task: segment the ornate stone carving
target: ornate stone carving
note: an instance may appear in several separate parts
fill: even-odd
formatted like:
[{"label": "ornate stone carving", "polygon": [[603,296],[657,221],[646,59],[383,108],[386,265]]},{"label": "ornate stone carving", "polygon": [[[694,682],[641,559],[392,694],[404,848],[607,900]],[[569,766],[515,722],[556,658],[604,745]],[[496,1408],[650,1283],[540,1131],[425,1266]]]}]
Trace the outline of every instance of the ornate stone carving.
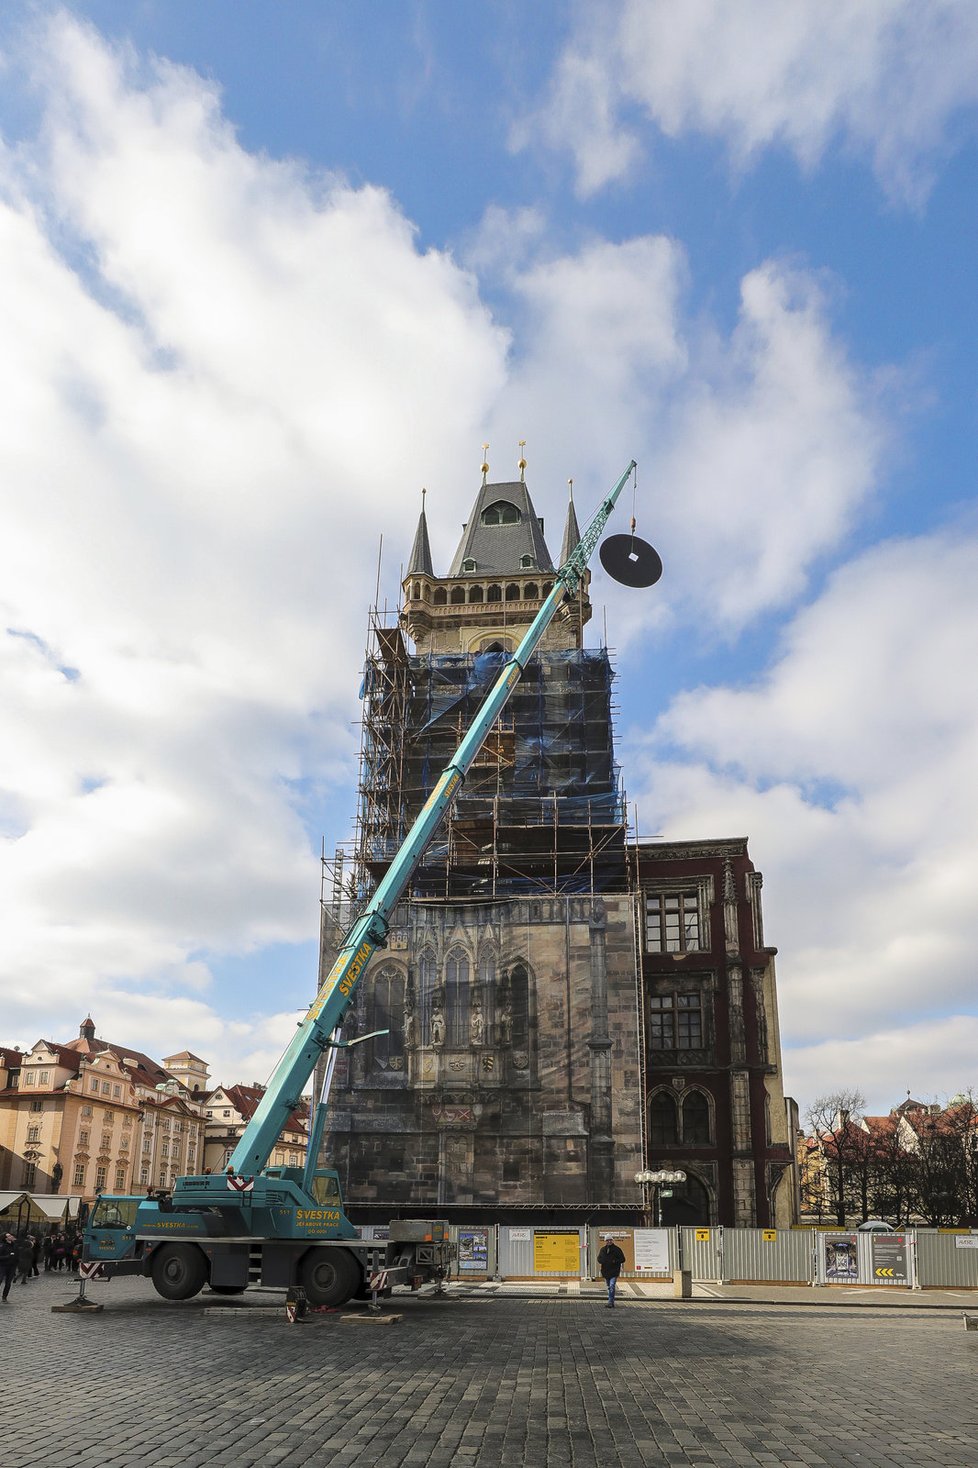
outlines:
[{"label": "ornate stone carving", "polygon": [[476,993],[470,1017],[470,1036],[473,1046],[481,1046],[485,1039],[485,1019],[480,998]]},{"label": "ornate stone carving", "polygon": [[511,1044],[513,1028],[513,1014],[511,996],[507,991],[498,1019],[499,1041],[501,1046],[507,1047]]},{"label": "ornate stone carving", "polygon": [[514,1051],[512,1058],[514,1070],[523,1070],[527,1069],[529,1062],[529,1056],[527,1052],[521,1051]]},{"label": "ornate stone carving", "polygon": [[409,986],[405,995],[403,1019],[403,1042],[406,1050],[414,1048],[416,1041],[416,1015],[413,991]]},{"label": "ornate stone carving", "polygon": [[430,1042],[433,1047],[440,1047],[444,1044],[446,1036],[446,1029],[443,1005],[440,995],[440,991],[436,991],[433,997],[432,1010],[430,1025]]}]

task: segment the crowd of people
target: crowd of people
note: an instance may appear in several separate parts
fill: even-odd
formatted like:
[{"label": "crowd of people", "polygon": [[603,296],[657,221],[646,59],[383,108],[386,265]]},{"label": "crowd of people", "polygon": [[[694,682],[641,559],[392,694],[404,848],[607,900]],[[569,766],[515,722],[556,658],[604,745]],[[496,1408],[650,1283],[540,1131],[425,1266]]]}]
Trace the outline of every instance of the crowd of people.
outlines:
[{"label": "crowd of people", "polygon": [[79,1231],[53,1228],[44,1235],[39,1231],[16,1234],[7,1232],[0,1237],[0,1284],[2,1288],[0,1302],[7,1302],[12,1284],[19,1283],[23,1286],[43,1273],[77,1272],[82,1249],[82,1237]]}]

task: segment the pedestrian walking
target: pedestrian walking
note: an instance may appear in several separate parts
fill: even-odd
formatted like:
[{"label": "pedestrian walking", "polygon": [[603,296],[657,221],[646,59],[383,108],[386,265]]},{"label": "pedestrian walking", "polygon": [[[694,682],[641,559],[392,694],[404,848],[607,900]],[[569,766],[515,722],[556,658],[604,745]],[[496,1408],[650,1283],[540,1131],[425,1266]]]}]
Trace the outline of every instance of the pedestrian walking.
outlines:
[{"label": "pedestrian walking", "polygon": [[16,1273],[15,1282],[19,1282],[25,1286],[31,1272],[33,1257],[33,1240],[31,1236],[25,1234],[16,1241]]},{"label": "pedestrian walking", "polygon": [[44,1272],[52,1272],[54,1265],[53,1255],[56,1234],[50,1230],[44,1242]]},{"label": "pedestrian walking", "polygon": [[14,1278],[16,1265],[16,1240],[12,1233],[7,1232],[0,1239],[0,1281],[2,1281],[2,1303],[7,1301],[11,1284]]},{"label": "pedestrian walking", "polygon": [[625,1261],[625,1255],[618,1245],[608,1238],[598,1254],[597,1259],[602,1275],[606,1282],[608,1290],[607,1308],[614,1308],[617,1282],[622,1267]]},{"label": "pedestrian walking", "polygon": [[32,1256],[31,1277],[35,1278],[39,1278],[39,1265],[41,1254],[42,1245],[40,1236],[32,1236]]},{"label": "pedestrian walking", "polygon": [[61,1272],[65,1263],[65,1255],[66,1251],[64,1234],[59,1231],[54,1240],[53,1249],[53,1267],[56,1272]]}]

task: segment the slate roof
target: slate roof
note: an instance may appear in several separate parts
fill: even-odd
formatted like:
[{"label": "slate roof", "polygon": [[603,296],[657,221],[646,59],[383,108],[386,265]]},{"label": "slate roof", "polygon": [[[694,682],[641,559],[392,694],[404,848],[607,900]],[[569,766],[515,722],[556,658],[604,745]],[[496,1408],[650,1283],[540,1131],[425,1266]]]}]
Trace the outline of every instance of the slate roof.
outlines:
[{"label": "slate roof", "polygon": [[[544,537],[542,523],[537,516],[525,483],[517,481],[512,483],[485,484],[481,487],[448,573],[451,578],[471,574],[482,576],[515,574],[521,570],[520,561],[524,555],[532,556],[535,569],[550,571],[554,569]],[[514,505],[520,513],[520,523],[501,525],[483,525],[482,512],[499,501]],[[462,571],[462,562],[468,559],[476,561],[476,571],[471,573]]]},{"label": "slate roof", "polygon": [[568,508],[560,556],[560,565],[563,566],[580,541],[580,534],[573,499],[569,499]]},{"label": "slate roof", "polygon": [[434,576],[426,518],[423,507],[419,519],[418,527],[407,567],[406,575],[419,574]]}]

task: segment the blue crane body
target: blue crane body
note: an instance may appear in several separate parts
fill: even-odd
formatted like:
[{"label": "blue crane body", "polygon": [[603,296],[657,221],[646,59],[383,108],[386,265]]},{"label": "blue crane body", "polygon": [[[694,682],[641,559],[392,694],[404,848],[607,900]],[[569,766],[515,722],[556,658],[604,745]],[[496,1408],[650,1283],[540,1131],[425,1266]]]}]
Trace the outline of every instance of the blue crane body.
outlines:
[{"label": "blue crane body", "polygon": [[366,907],[348,931],[334,963],[275,1070],[223,1173],[179,1177],[168,1197],[102,1196],[94,1207],[85,1234],[83,1257],[102,1276],[148,1274],[160,1294],[169,1299],[188,1299],[207,1283],[218,1292],[237,1293],[251,1283],[287,1287],[301,1285],[312,1304],[338,1304],[382,1280],[386,1289],[396,1282],[420,1283],[446,1274],[449,1255],[448,1225],[440,1221],[400,1220],[391,1223],[389,1240],[375,1245],[362,1243],[344,1211],[337,1172],[316,1166],[322,1117],[311,1138],[306,1169],[266,1165],[322,1054],[338,1043],[339,1029],[373,953],[385,944],[395,910],[466,775],[563,600],[578,593],[597,542],[634,467],[633,460],[599,508],[555,578],[554,585],[520,643],[505,664]]}]

